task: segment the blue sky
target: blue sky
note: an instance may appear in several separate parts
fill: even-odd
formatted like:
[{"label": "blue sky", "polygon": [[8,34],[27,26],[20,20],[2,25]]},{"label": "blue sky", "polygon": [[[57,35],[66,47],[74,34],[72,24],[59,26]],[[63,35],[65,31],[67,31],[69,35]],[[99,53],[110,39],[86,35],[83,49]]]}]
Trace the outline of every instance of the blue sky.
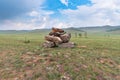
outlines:
[{"label": "blue sky", "polygon": [[[49,10],[58,11],[60,9],[74,9],[72,10],[77,9],[77,6],[82,5],[90,4],[92,2],[89,0],[46,0],[44,4],[45,8],[43,9]],[[65,1],[67,2],[64,2]],[[52,4],[52,5],[51,6],[51,4]]]},{"label": "blue sky", "polygon": [[118,0],[0,0],[0,30],[26,30],[46,28],[57,27],[61,28],[74,27],[80,27],[93,26],[112,25],[120,25],[119,20],[120,22],[120,1]]}]

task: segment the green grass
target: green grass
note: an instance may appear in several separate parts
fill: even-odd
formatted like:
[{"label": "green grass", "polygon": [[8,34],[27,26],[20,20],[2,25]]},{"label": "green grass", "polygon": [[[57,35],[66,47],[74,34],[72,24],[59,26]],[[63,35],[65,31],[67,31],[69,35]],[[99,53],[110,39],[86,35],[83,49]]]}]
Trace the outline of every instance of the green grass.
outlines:
[{"label": "green grass", "polygon": [[[110,35],[110,37],[103,36],[105,35],[103,34],[90,34],[89,33],[88,38],[81,37],[83,38],[75,37],[73,33],[71,40],[71,41],[76,43],[76,47],[74,48],[44,48],[43,49],[42,44],[44,41],[44,34],[30,34],[26,33],[28,34],[0,34],[0,79],[3,80],[12,80],[16,79],[23,80],[59,80],[63,79],[67,80],[67,78],[73,80],[119,80],[120,78],[120,35]],[[26,40],[30,40],[30,43],[25,43],[24,41]]]}]

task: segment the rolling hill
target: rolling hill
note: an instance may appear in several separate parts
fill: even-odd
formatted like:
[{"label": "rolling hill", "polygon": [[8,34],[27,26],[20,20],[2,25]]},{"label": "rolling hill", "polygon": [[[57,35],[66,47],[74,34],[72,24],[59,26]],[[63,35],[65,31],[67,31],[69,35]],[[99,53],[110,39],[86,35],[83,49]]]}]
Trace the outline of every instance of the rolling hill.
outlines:
[{"label": "rolling hill", "polygon": [[[82,33],[86,32],[91,33],[120,33],[120,26],[111,26],[107,25],[105,26],[101,26],[87,27],[78,27],[76,28],[72,27],[68,28],[64,28],[64,29],[66,32],[75,33]],[[51,31],[50,29],[36,29],[34,30],[0,30],[0,34],[19,34],[23,33],[36,34],[47,33]]]}]

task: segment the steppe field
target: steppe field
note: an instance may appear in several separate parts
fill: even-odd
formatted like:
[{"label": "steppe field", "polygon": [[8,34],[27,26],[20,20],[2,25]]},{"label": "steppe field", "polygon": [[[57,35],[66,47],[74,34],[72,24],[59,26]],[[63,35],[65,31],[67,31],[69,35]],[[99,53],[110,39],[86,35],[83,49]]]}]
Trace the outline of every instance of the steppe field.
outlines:
[{"label": "steppe field", "polygon": [[0,33],[0,80],[120,80],[120,34],[115,33],[115,34],[100,32],[102,33],[89,33],[89,31],[88,30],[87,37],[81,36],[76,36],[75,33],[79,33],[79,31],[73,32],[75,31],[69,31],[72,33],[72,37],[70,41],[75,43],[76,44],[74,48],[58,48],[60,47],[52,48],[46,48],[42,47],[42,45],[45,40],[44,41],[44,36],[48,34],[49,32],[50,31],[46,31],[38,32],[40,31],[34,32],[25,32],[21,33],[17,32],[13,33]]}]

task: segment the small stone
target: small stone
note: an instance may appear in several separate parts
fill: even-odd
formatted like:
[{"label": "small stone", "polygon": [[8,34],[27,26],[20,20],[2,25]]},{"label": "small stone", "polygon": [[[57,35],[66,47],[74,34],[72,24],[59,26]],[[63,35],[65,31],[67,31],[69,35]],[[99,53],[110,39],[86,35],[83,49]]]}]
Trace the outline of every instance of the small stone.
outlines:
[{"label": "small stone", "polygon": [[87,48],[87,46],[78,46],[78,48]]},{"label": "small stone", "polygon": [[56,46],[55,45],[54,42],[47,41],[43,43],[43,47],[47,48],[51,48]]},{"label": "small stone", "polygon": [[62,48],[74,48],[75,47],[75,43],[73,42],[69,42],[67,43],[63,43],[59,45],[58,46]]},{"label": "small stone", "polygon": [[26,54],[31,55],[35,54],[32,52],[27,52]]},{"label": "small stone", "polygon": [[61,76],[61,80],[72,80],[71,76],[68,74],[64,73],[64,74],[65,75]]}]

